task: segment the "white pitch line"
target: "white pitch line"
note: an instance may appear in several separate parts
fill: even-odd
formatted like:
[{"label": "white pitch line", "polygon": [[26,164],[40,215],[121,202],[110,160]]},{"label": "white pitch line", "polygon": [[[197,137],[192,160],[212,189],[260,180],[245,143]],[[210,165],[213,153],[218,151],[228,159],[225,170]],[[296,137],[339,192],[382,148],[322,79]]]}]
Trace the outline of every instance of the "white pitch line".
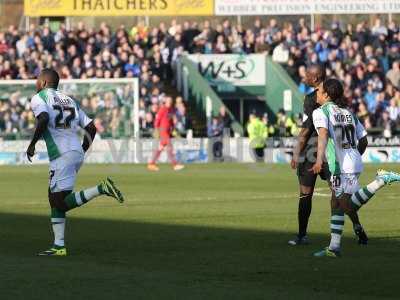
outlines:
[{"label": "white pitch line", "polygon": [[331,194],[327,194],[323,193],[314,192],[313,196],[314,194],[314,196],[327,197],[331,197]]}]

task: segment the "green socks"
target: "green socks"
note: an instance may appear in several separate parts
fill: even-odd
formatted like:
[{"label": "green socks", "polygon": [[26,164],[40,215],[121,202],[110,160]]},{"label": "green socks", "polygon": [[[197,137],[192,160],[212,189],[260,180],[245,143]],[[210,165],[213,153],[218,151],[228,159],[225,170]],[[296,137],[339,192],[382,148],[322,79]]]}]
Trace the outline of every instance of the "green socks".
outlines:
[{"label": "green socks", "polygon": [[72,193],[67,196],[64,201],[65,201],[69,209],[71,209],[75,208],[84,204],[103,193],[101,185],[83,190],[79,192]]},{"label": "green socks", "polygon": [[352,195],[351,200],[351,205],[353,209],[357,211],[359,209],[364,205],[374,196],[377,191],[385,185],[384,181],[381,179],[376,179],[365,187],[361,189]]},{"label": "green socks", "polygon": [[332,209],[331,216],[331,222],[330,226],[331,230],[331,239],[329,247],[329,249],[334,250],[340,250],[341,238],[343,231],[344,225],[344,221],[345,217],[344,216],[344,212],[340,209]]}]

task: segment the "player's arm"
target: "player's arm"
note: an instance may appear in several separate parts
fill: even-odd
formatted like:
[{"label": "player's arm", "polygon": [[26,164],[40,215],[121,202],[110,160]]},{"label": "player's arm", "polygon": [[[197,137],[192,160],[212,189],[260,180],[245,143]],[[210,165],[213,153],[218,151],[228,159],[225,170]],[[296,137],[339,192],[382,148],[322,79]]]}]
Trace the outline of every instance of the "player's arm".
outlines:
[{"label": "player's arm", "polygon": [[363,155],[368,145],[367,134],[367,132],[362,124],[358,118],[354,115],[356,126],[356,136],[358,141],[358,145],[357,148],[360,154]]},{"label": "player's arm", "polygon": [[317,156],[316,161],[311,170],[316,174],[320,173],[324,160],[329,136],[328,125],[328,119],[321,109],[318,109],[313,112],[313,122],[316,129],[318,133]]},{"label": "player's arm", "polygon": [[311,134],[311,130],[308,128],[302,127],[297,138],[296,146],[294,148],[293,152],[293,156],[291,164],[291,166],[294,170],[297,166],[299,160],[300,152],[301,154],[304,150],[306,146]]},{"label": "player's arm", "polygon": [[90,147],[93,142],[97,132],[97,130],[92,119],[89,118],[84,111],[79,108],[78,107],[79,119],[79,126],[84,129],[85,132],[83,141],[82,146],[83,151],[86,152]]},{"label": "player's arm", "polygon": [[317,128],[318,132],[318,138],[317,155],[316,162],[312,168],[312,171],[316,174],[320,173],[322,168],[323,163],[325,156],[328,139],[329,136],[328,129],[321,127],[322,128]]},{"label": "player's arm", "polygon": [[30,159],[34,156],[35,152],[35,146],[36,144],[43,135],[47,128],[47,127],[49,120],[49,114],[46,112],[41,112],[36,118],[36,127],[31,141],[26,152],[27,153],[27,157],[30,162],[33,161]]},{"label": "player's arm", "polygon": [[368,145],[368,140],[366,136],[362,137],[358,142],[358,146],[357,147],[360,154],[363,155],[365,152]]},{"label": "player's arm", "polygon": [[251,123],[250,122],[247,126],[247,132],[250,139],[253,135],[253,127]]},{"label": "player's arm", "polygon": [[303,111],[304,111],[302,124],[301,129],[297,138],[296,145],[294,148],[293,153],[292,161],[291,162],[291,166],[294,170],[297,166],[300,154],[304,151],[309,140],[314,127],[312,119],[313,109],[314,107],[309,102],[307,98],[306,97],[304,104]]},{"label": "player's arm", "polygon": [[32,110],[36,118],[36,125],[35,129],[34,134],[26,152],[28,160],[31,162],[31,158],[35,155],[35,146],[38,141],[43,135],[47,128],[49,120],[49,114],[47,105],[44,100],[39,97],[41,96],[36,95],[32,97],[30,104]]},{"label": "player's arm", "polygon": [[90,147],[96,135],[97,131],[97,130],[92,120],[84,129],[85,133],[82,146],[83,151],[86,152]]},{"label": "player's arm", "polygon": [[162,115],[162,110],[160,109],[157,113],[155,117],[154,126],[155,129],[159,129],[161,123]]}]

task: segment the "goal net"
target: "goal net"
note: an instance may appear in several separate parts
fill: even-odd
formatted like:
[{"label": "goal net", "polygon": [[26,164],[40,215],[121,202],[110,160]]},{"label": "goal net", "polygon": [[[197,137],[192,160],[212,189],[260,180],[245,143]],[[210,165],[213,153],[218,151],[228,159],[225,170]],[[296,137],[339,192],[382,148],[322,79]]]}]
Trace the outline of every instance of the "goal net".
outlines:
[{"label": "goal net", "polygon": [[[139,137],[139,91],[138,78],[132,79],[107,79],[61,80],[59,89],[79,102],[80,107],[93,119],[98,131],[95,142],[90,149],[90,155],[85,160],[93,162],[127,162],[134,161],[133,155],[135,147],[129,146],[136,143],[130,142]],[[22,164],[27,163],[25,152],[27,146],[35,128],[35,118],[30,107],[30,99],[36,92],[34,80],[2,80],[0,84],[0,164]],[[42,141],[37,144],[37,154],[34,158],[34,163],[46,163],[48,159],[47,151]]]},{"label": "goal net", "polygon": [[[138,78],[131,79],[98,79],[76,80],[61,80],[59,90],[60,90],[78,101],[81,108],[93,119],[98,130],[100,137],[104,139],[109,138],[117,139],[122,138],[135,137],[139,137],[139,119],[138,115],[139,105],[139,97]],[[5,140],[24,140],[29,139],[33,132],[35,124],[34,114],[30,111],[29,100],[35,93],[35,80],[4,80],[0,82],[0,139]]]}]

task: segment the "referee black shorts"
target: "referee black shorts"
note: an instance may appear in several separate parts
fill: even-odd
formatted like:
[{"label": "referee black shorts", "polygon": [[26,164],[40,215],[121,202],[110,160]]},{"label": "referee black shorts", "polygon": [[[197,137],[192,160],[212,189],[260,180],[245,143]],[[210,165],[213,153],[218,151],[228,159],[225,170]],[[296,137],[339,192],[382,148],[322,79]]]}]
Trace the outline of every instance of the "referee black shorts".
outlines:
[{"label": "referee black shorts", "polygon": [[322,180],[326,181],[330,180],[331,175],[330,173],[328,164],[326,163],[323,164],[321,172],[318,174],[314,174],[313,171],[310,171],[314,164],[310,162],[306,161],[298,164],[297,173],[299,184],[305,186],[310,187],[314,187],[316,182],[317,176],[319,176]]}]

